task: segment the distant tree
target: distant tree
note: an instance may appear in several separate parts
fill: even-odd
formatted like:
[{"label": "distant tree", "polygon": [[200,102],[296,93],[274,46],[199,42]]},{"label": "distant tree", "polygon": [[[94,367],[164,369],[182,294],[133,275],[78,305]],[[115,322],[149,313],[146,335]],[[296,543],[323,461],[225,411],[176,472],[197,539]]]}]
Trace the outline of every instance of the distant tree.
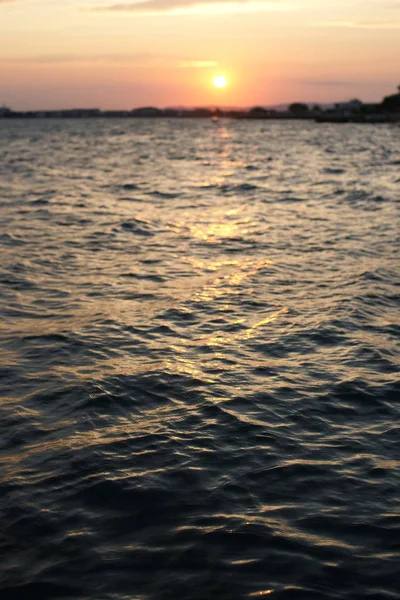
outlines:
[{"label": "distant tree", "polygon": [[385,97],[381,103],[378,107],[381,111],[392,112],[400,112],[400,83],[397,87],[397,93]]},{"label": "distant tree", "polygon": [[318,113],[322,112],[321,106],[317,104],[315,104],[312,109],[312,110],[314,113]]},{"label": "distant tree", "polygon": [[203,118],[212,117],[214,113],[213,112],[213,111],[207,108],[198,107],[191,111],[191,116]]},{"label": "distant tree", "polygon": [[381,108],[386,111],[391,112],[400,112],[400,90],[399,88],[399,93],[385,97],[381,104]]},{"label": "distant tree", "polygon": [[132,110],[131,113],[132,116],[145,117],[157,117],[162,115],[162,111],[159,109],[155,107],[150,106],[148,107],[143,107],[137,108]]},{"label": "distant tree", "polygon": [[309,110],[309,108],[307,104],[301,103],[292,103],[289,107],[289,112],[296,116],[300,116],[308,114]]},{"label": "distant tree", "polygon": [[264,108],[259,106],[255,106],[249,110],[249,116],[253,118],[264,118],[268,115],[268,111]]}]

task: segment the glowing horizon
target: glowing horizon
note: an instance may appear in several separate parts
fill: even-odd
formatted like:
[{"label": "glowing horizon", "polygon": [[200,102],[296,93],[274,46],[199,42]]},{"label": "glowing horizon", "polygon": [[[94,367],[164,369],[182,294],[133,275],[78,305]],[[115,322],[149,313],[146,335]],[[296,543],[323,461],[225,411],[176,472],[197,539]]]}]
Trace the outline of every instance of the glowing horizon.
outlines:
[{"label": "glowing horizon", "polygon": [[[0,0],[0,32],[3,41],[0,62],[0,102],[17,110],[89,107],[127,109],[144,105],[165,106],[185,106],[218,105],[241,107],[259,105],[268,106],[296,101],[325,103],[359,97],[365,101],[379,101],[383,96],[394,92],[399,81],[397,58],[400,54],[400,0],[388,0],[382,7],[380,0],[366,2],[338,0],[334,6],[322,6],[320,0],[152,0],[113,2],[109,0],[67,0],[61,5],[51,0]],[[219,88],[211,83],[219,76],[225,77],[228,85]]]}]

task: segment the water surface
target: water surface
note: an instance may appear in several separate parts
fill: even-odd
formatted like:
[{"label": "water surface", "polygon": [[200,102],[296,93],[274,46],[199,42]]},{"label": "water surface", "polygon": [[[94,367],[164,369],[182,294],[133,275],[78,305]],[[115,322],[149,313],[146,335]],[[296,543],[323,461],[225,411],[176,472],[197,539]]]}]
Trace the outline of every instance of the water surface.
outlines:
[{"label": "water surface", "polygon": [[274,599],[400,599],[399,282],[400,130],[390,126],[318,125],[301,122],[264,122],[167,120],[0,121],[0,518],[0,585],[2,599],[161,600],[236,600],[267,595]]}]

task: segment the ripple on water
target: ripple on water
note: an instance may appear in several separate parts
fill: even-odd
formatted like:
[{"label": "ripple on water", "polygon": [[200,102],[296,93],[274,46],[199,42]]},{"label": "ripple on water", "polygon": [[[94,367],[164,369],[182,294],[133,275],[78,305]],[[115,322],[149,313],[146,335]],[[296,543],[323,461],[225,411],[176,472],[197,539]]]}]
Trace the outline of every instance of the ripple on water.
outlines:
[{"label": "ripple on water", "polygon": [[232,600],[248,598],[399,600],[399,472],[398,252],[397,135],[394,128],[362,126],[321,127],[305,122],[208,122],[203,120],[45,121],[0,122],[0,175],[4,180],[0,210],[0,385],[0,515],[2,522],[0,580],[1,599],[13,600],[29,598]]}]

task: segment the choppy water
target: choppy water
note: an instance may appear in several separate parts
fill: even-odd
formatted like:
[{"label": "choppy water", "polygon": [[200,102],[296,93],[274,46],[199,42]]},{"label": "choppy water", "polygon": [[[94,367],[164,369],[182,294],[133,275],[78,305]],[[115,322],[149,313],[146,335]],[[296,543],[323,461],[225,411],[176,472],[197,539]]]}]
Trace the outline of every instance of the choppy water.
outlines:
[{"label": "choppy water", "polygon": [[0,586],[2,599],[231,600],[268,595],[276,599],[400,599],[399,254],[400,130],[384,126],[321,126],[298,122],[114,121],[0,121],[0,381],[2,396],[0,407]]}]

